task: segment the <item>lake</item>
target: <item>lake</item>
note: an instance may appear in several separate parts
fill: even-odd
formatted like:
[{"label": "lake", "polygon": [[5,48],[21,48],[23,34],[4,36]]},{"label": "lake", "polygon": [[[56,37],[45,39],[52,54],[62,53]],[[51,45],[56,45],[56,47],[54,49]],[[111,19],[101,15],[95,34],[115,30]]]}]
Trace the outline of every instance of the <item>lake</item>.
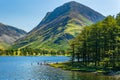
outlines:
[{"label": "lake", "polygon": [[97,75],[93,73],[74,72],[72,71],[66,71],[56,68],[51,67],[44,64],[42,63],[48,62],[46,63],[57,62],[62,62],[69,61],[70,58],[69,57],[59,56],[48,56],[32,57],[3,57],[1,55],[0,60],[0,80],[120,80],[119,76],[116,77],[110,76]]}]

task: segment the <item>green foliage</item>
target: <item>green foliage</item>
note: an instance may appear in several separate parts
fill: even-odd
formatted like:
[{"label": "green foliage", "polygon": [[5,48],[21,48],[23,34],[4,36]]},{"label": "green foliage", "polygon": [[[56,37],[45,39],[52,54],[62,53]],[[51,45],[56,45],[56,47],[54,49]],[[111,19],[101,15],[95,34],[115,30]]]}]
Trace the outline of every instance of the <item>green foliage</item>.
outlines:
[{"label": "green foliage", "polygon": [[26,48],[28,47],[20,49],[12,50],[4,50],[0,49],[0,56],[59,56],[63,55],[62,56],[64,55],[65,56],[70,54],[65,54],[67,53],[63,50],[53,51],[55,50],[48,50],[42,49],[36,48],[38,49]]},{"label": "green foliage", "polygon": [[118,25],[120,26],[120,12],[118,15],[117,13],[116,20]]},{"label": "green foliage", "polygon": [[[113,16],[109,16],[107,17],[102,21],[87,27],[84,27],[84,28],[79,35],[75,38],[71,44],[75,46],[71,46],[72,54],[72,61],[73,63],[76,58],[79,61],[77,62],[81,62],[81,65],[88,66],[100,66],[104,68],[105,69],[115,69],[120,66],[119,64],[118,66],[120,59],[120,49],[119,51],[120,47],[120,24],[119,26],[120,20],[120,16],[119,13],[115,19]],[[81,61],[79,60],[82,59]]]}]

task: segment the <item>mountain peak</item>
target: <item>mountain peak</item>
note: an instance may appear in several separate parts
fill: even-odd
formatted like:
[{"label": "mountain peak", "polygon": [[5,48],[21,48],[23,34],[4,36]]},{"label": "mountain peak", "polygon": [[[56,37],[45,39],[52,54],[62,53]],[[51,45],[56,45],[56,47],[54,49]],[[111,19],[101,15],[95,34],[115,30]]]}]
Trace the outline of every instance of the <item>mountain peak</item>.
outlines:
[{"label": "mountain peak", "polygon": [[78,33],[80,33],[82,26],[90,25],[99,21],[103,20],[105,17],[101,14],[86,6],[74,1],[73,1],[66,3],[58,7],[51,12],[48,12],[41,22],[40,22],[38,26],[33,29],[24,39],[20,41],[17,45],[21,45],[23,46],[18,46],[18,48],[21,47],[41,48],[54,49],[64,49],[68,48],[68,42],[69,40],[74,38]]},{"label": "mountain peak", "polygon": [[76,9],[81,8],[82,11],[82,8],[87,8],[92,9],[82,4],[75,1],[71,1],[69,2],[68,2],[62,5],[61,7],[67,6],[71,9]]},{"label": "mountain peak", "polygon": [[79,5],[81,4],[75,1],[71,1],[64,4],[64,5],[68,4],[69,5]]},{"label": "mountain peak", "polygon": [[103,19],[105,17],[103,15],[92,9],[86,6],[75,1],[72,1],[68,2],[56,8],[51,12],[48,12],[46,15],[36,28],[34,28],[31,32],[39,28],[45,24],[46,24],[53,21],[57,18],[58,18],[62,16],[66,16],[67,14],[67,19],[69,16],[69,18],[73,17],[71,18],[76,17],[78,17],[78,15],[83,16],[88,19],[92,22],[95,23]]}]

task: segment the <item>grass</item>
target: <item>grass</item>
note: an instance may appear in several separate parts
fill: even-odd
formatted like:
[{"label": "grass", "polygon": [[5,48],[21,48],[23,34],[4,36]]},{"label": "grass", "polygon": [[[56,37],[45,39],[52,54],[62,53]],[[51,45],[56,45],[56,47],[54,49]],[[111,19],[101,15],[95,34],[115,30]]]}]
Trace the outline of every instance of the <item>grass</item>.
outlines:
[{"label": "grass", "polygon": [[66,62],[62,63],[52,63],[48,65],[56,68],[60,68],[64,70],[74,71],[87,72],[94,72],[101,73],[105,73],[107,71],[105,71],[101,68],[100,67],[86,66],[80,66],[80,63],[76,62],[72,64],[71,62]]},{"label": "grass", "polygon": [[11,45],[1,42],[0,43],[0,49],[4,50],[5,49],[6,49]]},{"label": "grass", "polygon": [[[76,34],[79,34],[83,28],[82,26],[86,26],[84,25],[89,24],[87,25],[91,24],[91,22],[85,18],[81,16],[78,16],[83,20],[81,21],[77,19],[72,19],[68,21],[67,25],[63,26],[58,26],[60,27],[55,30],[56,31],[60,31],[62,32],[53,35],[53,34],[54,33],[49,31],[53,31],[54,26],[45,30],[45,31],[40,32],[45,34],[41,35],[40,35],[33,33],[28,36],[30,37],[28,37],[23,41],[22,42],[24,43],[20,44],[18,43],[11,47],[12,49],[23,48],[27,47],[32,48],[38,48],[45,49],[60,50],[65,50],[69,48],[68,40],[65,38],[64,38],[63,34],[69,34],[75,37],[78,35]],[[59,41],[59,44],[54,43],[54,40],[55,42],[58,38],[59,40],[59,37],[62,37],[63,40]],[[45,40],[42,39],[46,38],[47,35],[50,35],[50,37],[49,37]],[[86,22],[86,24],[83,24],[82,21],[85,22]],[[81,23],[81,25],[79,24],[77,23]],[[54,36],[51,36],[52,35]]]},{"label": "grass", "polygon": [[93,22],[87,19],[81,15],[77,16],[84,22],[82,22],[83,26],[94,24],[93,23]]},{"label": "grass", "polygon": [[65,26],[66,27],[65,32],[66,33],[68,33],[74,36],[76,36],[76,34],[80,33],[82,28],[81,26],[76,24],[72,22],[71,21],[75,21],[77,20],[72,20]]},{"label": "grass", "polygon": [[91,65],[87,66],[84,66],[77,62],[74,62],[73,64],[70,62],[65,62],[63,63],[53,63],[49,64],[49,66],[57,68],[60,68],[64,70],[74,71],[81,72],[92,72],[96,74],[101,74],[99,75],[103,74],[101,75],[111,76],[120,75],[119,68],[118,70],[114,70],[110,68],[112,67],[106,67],[108,68],[98,66],[94,67],[96,66],[89,66]]}]

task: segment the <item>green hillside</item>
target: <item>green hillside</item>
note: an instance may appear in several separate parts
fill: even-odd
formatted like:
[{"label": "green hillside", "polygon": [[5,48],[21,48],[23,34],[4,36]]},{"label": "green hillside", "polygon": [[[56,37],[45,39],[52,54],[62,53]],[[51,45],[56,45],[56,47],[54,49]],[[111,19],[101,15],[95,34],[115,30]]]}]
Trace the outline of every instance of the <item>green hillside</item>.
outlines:
[{"label": "green hillside", "polygon": [[104,19],[104,16],[88,7],[85,6],[79,3],[73,1],[71,2],[65,3],[65,4],[57,8],[51,12],[48,12],[41,22],[39,23],[37,27],[30,31],[27,36],[17,41],[12,47],[13,49],[20,48],[26,48],[24,47],[33,48],[37,48],[57,50],[67,50],[65,49],[69,48],[69,40],[73,39],[78,33],[80,33],[83,26],[91,25],[91,24],[95,23]]},{"label": "green hillside", "polygon": [[8,49],[8,47],[12,45],[16,40],[26,35],[26,32],[25,31],[11,26],[0,23],[0,49]]}]

